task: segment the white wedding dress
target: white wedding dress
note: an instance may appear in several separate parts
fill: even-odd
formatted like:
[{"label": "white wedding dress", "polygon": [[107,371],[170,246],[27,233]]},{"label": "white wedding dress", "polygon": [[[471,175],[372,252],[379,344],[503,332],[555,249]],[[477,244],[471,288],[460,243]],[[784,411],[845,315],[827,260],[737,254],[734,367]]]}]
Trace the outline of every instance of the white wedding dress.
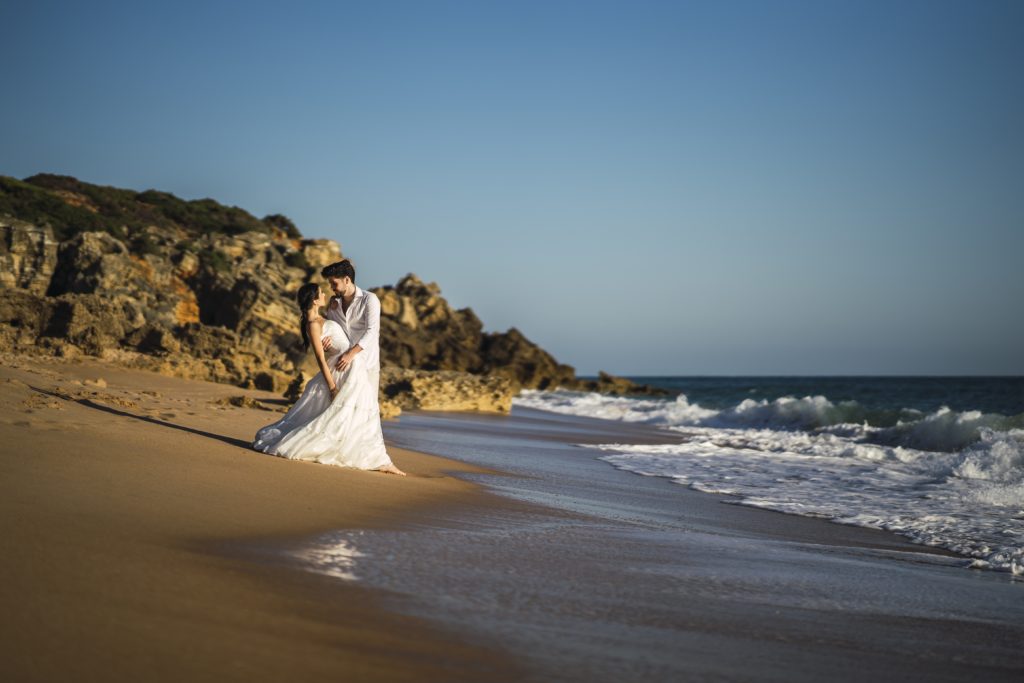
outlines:
[{"label": "white wedding dress", "polygon": [[332,402],[328,385],[321,372],[308,382],[301,396],[282,419],[259,430],[253,442],[254,448],[265,453],[290,459],[371,470],[392,464],[385,448],[380,419],[377,385],[371,383],[365,364],[364,353],[357,354],[343,372],[335,369],[337,358],[351,345],[343,329],[336,321],[325,320],[321,340],[329,336],[333,345],[325,357],[339,391]]}]

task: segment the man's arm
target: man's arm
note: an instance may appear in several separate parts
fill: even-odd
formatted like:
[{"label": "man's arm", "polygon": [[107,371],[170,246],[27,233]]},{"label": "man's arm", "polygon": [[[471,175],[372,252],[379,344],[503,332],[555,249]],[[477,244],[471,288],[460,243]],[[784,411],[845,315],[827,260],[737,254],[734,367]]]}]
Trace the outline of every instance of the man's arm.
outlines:
[{"label": "man's arm", "polygon": [[339,370],[343,370],[354,357],[372,344],[379,343],[380,307],[379,299],[371,293],[367,293],[367,299],[364,309],[363,317],[364,329],[360,336],[352,340],[352,346],[338,360],[336,366]]},{"label": "man's arm", "polygon": [[367,292],[366,296],[367,300],[364,309],[363,324],[364,322],[364,331],[359,337],[353,340],[353,347],[358,346],[362,350],[379,343],[380,313],[380,303],[378,298],[371,293]]}]

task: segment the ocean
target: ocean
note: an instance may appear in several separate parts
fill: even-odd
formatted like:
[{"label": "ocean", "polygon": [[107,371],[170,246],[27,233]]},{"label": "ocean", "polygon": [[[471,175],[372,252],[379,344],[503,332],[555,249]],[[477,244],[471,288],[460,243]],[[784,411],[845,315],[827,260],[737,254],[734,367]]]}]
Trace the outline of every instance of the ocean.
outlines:
[{"label": "ocean", "polygon": [[563,414],[656,426],[666,435],[664,444],[582,443],[611,466],[640,475],[663,477],[695,490],[727,495],[738,504],[894,532],[921,544],[948,549],[970,559],[969,566],[1024,575],[1024,377],[632,377],[673,392],[665,399],[611,397],[592,393],[524,391],[513,405]]},{"label": "ocean", "polygon": [[[342,529],[267,548],[265,557],[380,591],[387,609],[436,624],[458,639],[506,652],[521,665],[523,681],[745,680],[806,681],[1021,679],[1024,630],[1024,583],[1012,572],[1020,546],[1021,511],[992,494],[983,505],[956,496],[981,497],[985,484],[1009,497],[1013,484],[995,481],[996,440],[1014,439],[1013,428],[995,431],[958,450],[933,451],[867,442],[812,426],[816,420],[871,432],[871,425],[824,420],[831,399],[786,399],[793,387],[772,382],[676,378],[690,394],[654,401],[568,393],[525,393],[507,415],[409,411],[383,425],[389,446],[436,454],[480,468],[457,474],[497,495],[425,506],[394,529]],[[896,525],[940,545],[972,547],[978,556],[925,546],[878,529]],[[966,463],[972,452],[976,468],[987,462],[990,480],[969,479]],[[776,389],[739,408],[745,397],[770,385]],[[943,410],[941,404],[914,420],[918,423]]]}]

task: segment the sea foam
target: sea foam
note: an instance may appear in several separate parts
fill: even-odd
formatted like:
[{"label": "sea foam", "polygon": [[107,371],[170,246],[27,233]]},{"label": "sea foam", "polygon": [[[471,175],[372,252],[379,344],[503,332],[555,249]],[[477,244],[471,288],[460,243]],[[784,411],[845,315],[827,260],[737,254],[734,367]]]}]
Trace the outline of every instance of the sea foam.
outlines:
[{"label": "sea foam", "polygon": [[724,410],[706,409],[681,395],[673,400],[635,399],[569,392],[523,392],[514,404],[562,413],[661,425],[678,434],[672,443],[647,445],[613,444],[590,446],[606,453],[601,458],[621,469],[645,475],[667,477],[697,490],[735,496],[738,503],[795,514],[824,517],[837,522],[893,531],[922,544],[946,548],[974,559],[973,565],[1024,574],[1024,432],[1020,415],[1012,417],[942,408],[928,414],[905,408],[894,425],[883,427],[869,425],[864,408],[853,402],[834,403],[823,396],[787,397],[770,400],[746,399]]},{"label": "sea foam", "polygon": [[745,399],[732,407],[720,410],[709,409],[689,401],[686,395],[680,394],[674,399],[638,399],[589,393],[561,391],[549,392],[525,390],[514,401],[515,405],[566,414],[669,426],[700,426],[724,428],[755,428],[826,431],[868,442],[936,451],[957,451],[979,440],[982,429],[1008,430],[1024,428],[1024,414],[1011,417],[974,411],[958,412],[943,406],[929,415],[907,407],[897,412],[894,426],[873,426],[869,421],[872,413],[854,401],[834,403],[824,396],[784,397],[768,400]]}]

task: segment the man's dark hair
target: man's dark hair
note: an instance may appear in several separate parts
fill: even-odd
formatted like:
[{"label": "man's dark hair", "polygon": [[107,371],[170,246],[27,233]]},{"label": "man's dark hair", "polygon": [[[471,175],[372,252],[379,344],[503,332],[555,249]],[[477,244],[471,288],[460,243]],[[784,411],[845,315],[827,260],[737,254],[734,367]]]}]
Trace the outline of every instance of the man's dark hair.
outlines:
[{"label": "man's dark hair", "polygon": [[325,278],[335,277],[336,278],[349,277],[355,284],[355,268],[348,259],[347,259],[325,266],[321,271],[321,276]]}]

